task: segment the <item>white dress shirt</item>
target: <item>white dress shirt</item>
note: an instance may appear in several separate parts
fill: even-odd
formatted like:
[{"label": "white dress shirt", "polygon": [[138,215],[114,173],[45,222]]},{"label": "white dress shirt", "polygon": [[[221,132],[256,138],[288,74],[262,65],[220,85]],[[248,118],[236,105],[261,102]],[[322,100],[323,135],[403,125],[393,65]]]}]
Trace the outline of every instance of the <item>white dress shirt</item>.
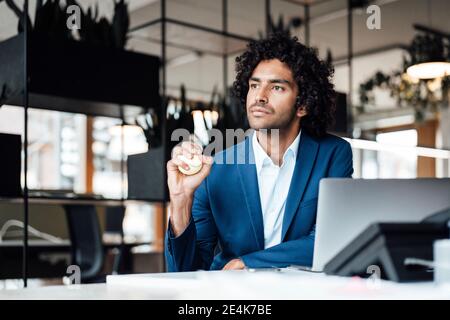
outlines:
[{"label": "white dress shirt", "polygon": [[301,131],[285,152],[283,156],[283,161],[281,166],[274,164],[272,160],[267,154],[259,143],[257,137],[256,130],[252,138],[252,142],[256,168],[264,227],[264,245],[266,249],[281,243],[282,226],[286,201],[294,170],[300,141]]}]

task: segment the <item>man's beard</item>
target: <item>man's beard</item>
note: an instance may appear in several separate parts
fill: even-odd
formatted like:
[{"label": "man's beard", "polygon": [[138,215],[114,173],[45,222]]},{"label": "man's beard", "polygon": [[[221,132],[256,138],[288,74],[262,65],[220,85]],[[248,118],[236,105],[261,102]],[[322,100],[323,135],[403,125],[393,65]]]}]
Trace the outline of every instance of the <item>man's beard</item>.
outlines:
[{"label": "man's beard", "polygon": [[248,118],[249,124],[251,128],[256,130],[263,129],[277,129],[282,130],[287,128],[291,126],[292,122],[299,120],[295,118],[296,112],[295,108],[293,106],[290,113],[286,114],[279,114],[278,117],[273,117],[274,113],[270,115],[271,119],[268,121],[261,121],[264,123],[256,123],[260,121],[253,121],[256,120],[249,115]]}]

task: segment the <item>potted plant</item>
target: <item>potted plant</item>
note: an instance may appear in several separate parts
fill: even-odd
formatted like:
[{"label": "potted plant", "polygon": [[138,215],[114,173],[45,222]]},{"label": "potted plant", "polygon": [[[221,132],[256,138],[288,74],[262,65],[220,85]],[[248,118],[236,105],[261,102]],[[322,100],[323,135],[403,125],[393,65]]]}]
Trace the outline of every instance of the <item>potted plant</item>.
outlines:
[{"label": "potted plant", "polygon": [[[12,0],[4,0],[19,18],[18,35],[0,43],[0,103],[22,105],[24,58],[26,53],[29,79],[29,94],[30,106],[35,107],[88,114],[121,117],[129,110],[136,113],[142,112],[151,107],[160,107],[159,88],[159,70],[160,62],[158,57],[138,53],[125,50],[129,22],[127,6],[123,0],[116,1],[114,15],[111,23],[105,17],[98,17],[98,8],[81,11],[81,29],[74,31],[68,29],[66,23],[68,16],[66,10],[68,5],[78,5],[77,1],[69,0],[63,5],[57,0],[37,0],[34,25],[29,22],[27,32],[27,48],[24,50],[24,15]],[[129,105],[135,108],[121,108]]]}]

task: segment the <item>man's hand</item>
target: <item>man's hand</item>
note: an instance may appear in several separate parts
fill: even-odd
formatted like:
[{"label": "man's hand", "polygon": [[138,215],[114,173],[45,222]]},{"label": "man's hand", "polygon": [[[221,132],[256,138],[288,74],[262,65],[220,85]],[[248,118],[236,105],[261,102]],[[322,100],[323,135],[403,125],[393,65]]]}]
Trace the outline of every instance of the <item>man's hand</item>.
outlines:
[{"label": "man's hand", "polygon": [[[202,155],[202,147],[192,142],[184,142],[174,148],[172,152],[172,158],[167,164],[167,169],[168,185],[170,197],[170,222],[175,236],[180,235],[185,229],[190,221],[192,204],[193,200],[193,195],[195,191],[201,183],[209,174],[213,162],[213,158],[208,156]],[[183,161],[178,158],[181,154],[188,159],[192,159],[195,155],[201,158],[203,165],[200,171],[192,176],[185,175],[179,171],[178,166],[182,166],[185,170],[189,170],[189,166]]]},{"label": "man's hand", "polygon": [[[170,161],[168,161],[167,166],[168,186],[171,200],[176,200],[179,198],[191,197],[196,189],[209,174],[213,162],[213,158],[208,156],[202,155],[202,147],[196,143],[190,142],[183,142],[172,149],[172,157]],[[189,170],[189,165],[177,157],[184,155],[187,159],[191,159],[195,156],[199,157],[203,165],[201,170],[196,174],[189,176],[185,175],[178,170],[178,166],[182,166],[184,170]]]},{"label": "man's hand", "polygon": [[241,270],[245,268],[245,265],[241,259],[237,258],[238,259],[233,259],[228,262],[224,267],[223,270]]}]

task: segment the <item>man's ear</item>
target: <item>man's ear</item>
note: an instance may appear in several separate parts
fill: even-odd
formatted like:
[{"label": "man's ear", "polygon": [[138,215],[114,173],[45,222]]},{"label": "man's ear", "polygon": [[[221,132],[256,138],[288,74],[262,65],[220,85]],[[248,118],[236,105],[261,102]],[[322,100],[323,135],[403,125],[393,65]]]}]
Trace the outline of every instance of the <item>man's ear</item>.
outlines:
[{"label": "man's ear", "polygon": [[297,117],[301,118],[307,115],[306,107],[302,106],[300,101],[300,97],[298,95],[296,98],[296,103],[297,109],[296,113]]},{"label": "man's ear", "polygon": [[301,117],[299,118],[306,116],[307,114],[306,108],[304,107],[297,107],[297,109],[296,113],[297,117]]}]

